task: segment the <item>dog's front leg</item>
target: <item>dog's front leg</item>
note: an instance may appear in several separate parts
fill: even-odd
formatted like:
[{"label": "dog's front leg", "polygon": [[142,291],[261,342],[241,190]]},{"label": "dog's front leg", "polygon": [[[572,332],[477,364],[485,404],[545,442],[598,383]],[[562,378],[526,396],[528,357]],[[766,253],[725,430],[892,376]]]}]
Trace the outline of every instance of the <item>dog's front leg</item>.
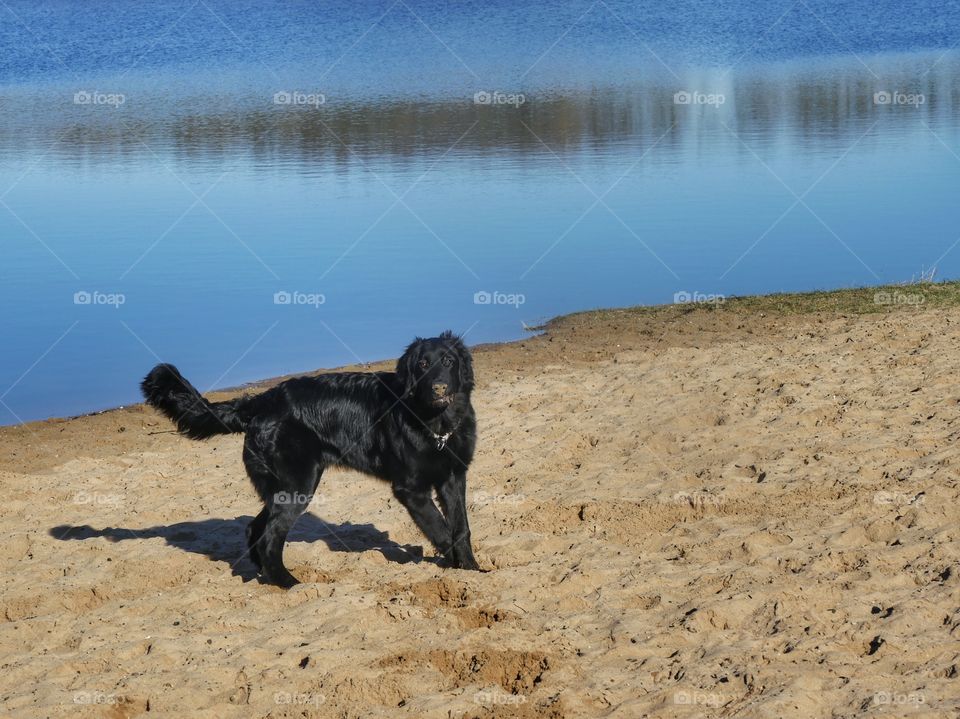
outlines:
[{"label": "dog's front leg", "polygon": [[452,533],[452,560],[454,565],[462,569],[473,570],[479,570],[479,566],[473,554],[471,544],[471,537],[466,506],[466,471],[454,471],[449,479],[437,487],[438,495]]},{"label": "dog's front leg", "polygon": [[394,495],[408,511],[420,530],[440,553],[452,562],[452,543],[451,531],[446,519],[434,503],[429,490],[412,489],[402,484],[394,483],[393,488]]}]

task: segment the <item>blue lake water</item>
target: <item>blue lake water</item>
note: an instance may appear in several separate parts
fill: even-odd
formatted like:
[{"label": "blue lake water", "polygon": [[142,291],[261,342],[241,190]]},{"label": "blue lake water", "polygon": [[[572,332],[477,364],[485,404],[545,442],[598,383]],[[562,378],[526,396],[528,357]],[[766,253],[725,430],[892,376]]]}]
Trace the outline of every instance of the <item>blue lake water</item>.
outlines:
[{"label": "blue lake water", "polygon": [[557,314],[594,307],[671,302],[675,297],[801,290],[906,281],[936,266],[938,278],[960,277],[960,4],[925,2],[618,2],[389,2],[278,3],[261,1],[111,2],[8,0],[0,4],[0,332],[0,423],[79,413],[136,401],[138,379],[159,359],[175,362],[202,390],[298,371],[394,356],[411,337],[453,328],[474,343],[521,337],[529,326]]}]

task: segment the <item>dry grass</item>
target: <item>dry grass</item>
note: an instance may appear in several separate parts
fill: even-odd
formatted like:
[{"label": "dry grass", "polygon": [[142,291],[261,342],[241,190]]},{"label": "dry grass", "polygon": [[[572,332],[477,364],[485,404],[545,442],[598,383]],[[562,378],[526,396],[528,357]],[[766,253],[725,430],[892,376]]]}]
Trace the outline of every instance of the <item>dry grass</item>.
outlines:
[{"label": "dry grass", "polygon": [[906,309],[950,307],[960,306],[960,281],[933,282],[923,281],[914,283],[798,293],[784,293],[727,298],[717,302],[697,302],[612,309],[590,310],[556,318],[535,329],[543,329],[562,320],[590,315],[600,318],[608,314],[660,315],[667,318],[672,315],[677,317],[696,311],[727,313],[807,314],[812,313],[859,314],[880,313]]}]

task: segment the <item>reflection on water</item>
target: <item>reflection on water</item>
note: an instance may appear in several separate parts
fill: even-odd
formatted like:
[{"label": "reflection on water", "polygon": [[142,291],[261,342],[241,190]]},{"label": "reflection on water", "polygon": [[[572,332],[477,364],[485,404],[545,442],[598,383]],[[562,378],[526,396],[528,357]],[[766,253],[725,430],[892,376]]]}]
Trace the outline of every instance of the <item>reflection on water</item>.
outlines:
[{"label": "reflection on water", "polygon": [[[889,136],[923,129],[924,124],[953,128],[960,103],[959,54],[929,54],[871,58],[869,67],[852,58],[743,68],[733,72],[694,72],[680,78],[660,75],[626,86],[564,93],[556,90],[515,93],[516,103],[478,104],[474,94],[437,100],[339,100],[316,92],[314,104],[277,104],[272,86],[235,98],[206,98],[167,92],[154,95],[122,94],[123,104],[109,106],[109,94],[101,92],[103,106],[75,104],[73,86],[6,93],[0,130],[0,151],[7,160],[48,150],[60,161],[77,163],[137,163],[160,154],[182,163],[220,163],[236,157],[265,169],[280,163],[285,170],[309,173],[348,168],[362,161],[401,162],[455,149],[459,155],[491,156],[506,153],[544,154],[545,145],[558,154],[615,151],[611,146],[636,144],[640,139],[661,138],[660,151],[688,152],[719,128],[753,138],[762,145],[788,143],[797,154],[843,146],[876,121],[884,123],[879,132]],[[708,104],[709,95],[720,95],[722,104]],[[690,105],[677,95],[690,94]]]},{"label": "reflection on water", "polygon": [[[412,336],[452,327],[473,343],[523,336],[524,327],[559,313],[592,307],[672,301],[678,298],[905,281],[936,265],[940,277],[959,275],[957,182],[960,177],[960,58],[942,24],[929,28],[899,4],[875,3],[869,32],[817,3],[809,5],[846,40],[837,47],[810,13],[787,13],[776,33],[765,33],[787,8],[716,9],[694,1],[676,5],[683,27],[658,11],[613,3],[599,13],[587,9],[463,4],[449,15],[430,3],[410,5],[444,42],[439,44],[410,13],[390,12],[353,52],[343,55],[370,24],[368,15],[346,4],[284,16],[256,1],[231,7],[212,5],[237,35],[223,34],[223,23],[186,24],[150,44],[135,41],[146,26],[166,27],[177,18],[171,5],[146,5],[123,15],[124,31],[74,44],[62,39],[74,22],[95,24],[68,2],[45,18],[50,55],[23,27],[0,28],[0,43],[16,49],[0,58],[0,295],[5,352],[0,362],[0,423],[84,411],[136,400],[136,379],[159,358],[177,363],[203,390],[283,373],[395,355]],[[31,5],[12,6],[28,25],[40,17]],[[482,17],[493,38],[487,45],[471,32]],[[875,17],[901,24],[896,39],[885,34]],[[119,7],[107,2],[94,15],[113,17]]]}]

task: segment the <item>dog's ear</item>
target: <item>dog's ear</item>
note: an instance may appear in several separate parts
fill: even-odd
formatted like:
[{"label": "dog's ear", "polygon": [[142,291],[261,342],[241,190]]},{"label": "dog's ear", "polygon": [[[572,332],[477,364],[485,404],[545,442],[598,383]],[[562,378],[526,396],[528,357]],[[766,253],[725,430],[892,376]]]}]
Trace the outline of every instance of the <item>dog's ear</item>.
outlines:
[{"label": "dog's ear", "polygon": [[404,395],[405,396],[411,395],[415,388],[416,380],[415,368],[420,356],[419,348],[423,338],[416,337],[412,343],[408,346],[402,355],[398,360],[396,368],[396,374]]},{"label": "dog's ear", "polygon": [[454,335],[449,329],[440,335],[440,338],[445,341],[446,345],[456,353],[458,357],[459,377],[459,383],[462,391],[469,392],[474,388],[474,374],[471,354],[460,336]]}]

